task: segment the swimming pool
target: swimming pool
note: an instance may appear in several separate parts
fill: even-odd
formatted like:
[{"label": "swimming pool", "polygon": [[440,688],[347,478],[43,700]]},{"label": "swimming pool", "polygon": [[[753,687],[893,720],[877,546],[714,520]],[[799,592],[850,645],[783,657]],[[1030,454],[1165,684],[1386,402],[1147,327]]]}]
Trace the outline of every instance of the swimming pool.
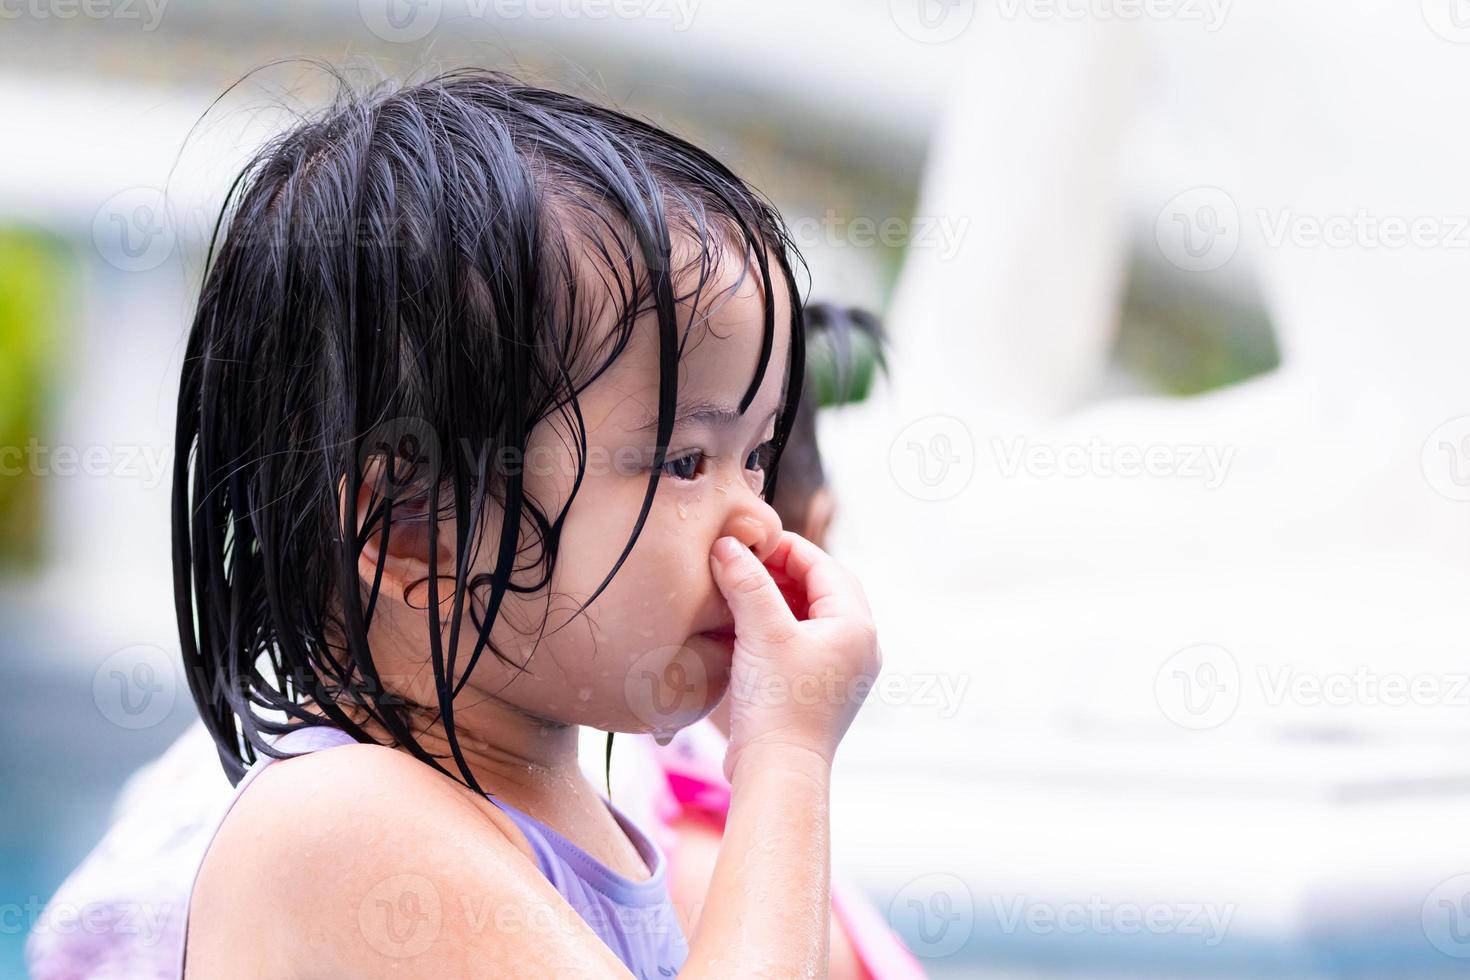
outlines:
[{"label": "swimming pool", "polygon": [[111,722],[94,697],[94,678],[108,651],[125,647],[127,638],[89,636],[46,613],[47,605],[16,589],[0,597],[0,727],[0,772],[5,774],[0,806],[0,978],[25,977],[23,951],[27,934],[55,889],[102,835],[113,799],[129,774],[162,751],[188,724],[195,712],[187,697],[178,698],[145,727],[129,730]]}]

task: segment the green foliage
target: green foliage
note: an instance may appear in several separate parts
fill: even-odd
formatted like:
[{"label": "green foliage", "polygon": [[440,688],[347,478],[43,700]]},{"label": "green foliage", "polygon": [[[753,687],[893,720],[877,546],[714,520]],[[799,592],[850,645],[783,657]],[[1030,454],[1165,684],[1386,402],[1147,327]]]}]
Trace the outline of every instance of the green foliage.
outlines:
[{"label": "green foliage", "polygon": [[69,261],[64,247],[55,240],[28,229],[0,228],[0,566],[8,570],[33,568],[42,558],[44,503],[43,478],[32,471],[30,441],[45,441],[69,283]]},{"label": "green foliage", "polygon": [[1126,370],[1162,392],[1175,395],[1192,395],[1219,388],[1273,370],[1281,362],[1274,329],[1264,309],[1255,298],[1198,274],[1179,271],[1157,264],[1135,262],[1130,270],[1115,352],[1118,361]]}]

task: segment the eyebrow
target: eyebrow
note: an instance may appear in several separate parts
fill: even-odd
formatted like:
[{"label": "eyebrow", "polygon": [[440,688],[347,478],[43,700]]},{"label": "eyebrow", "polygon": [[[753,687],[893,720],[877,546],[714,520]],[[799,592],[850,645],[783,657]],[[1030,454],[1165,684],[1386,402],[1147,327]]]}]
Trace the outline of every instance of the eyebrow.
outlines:
[{"label": "eyebrow", "polygon": [[[715,427],[728,427],[739,421],[742,416],[735,408],[723,403],[702,400],[675,407],[674,427],[703,421]],[[788,380],[792,351],[788,346],[785,372],[783,372],[780,399],[777,406],[761,422],[762,429],[780,414],[781,407],[785,405],[789,387]],[[657,413],[639,420],[630,431],[641,432],[656,428],[658,423]]]},{"label": "eyebrow", "polygon": [[[679,408],[676,412],[674,420],[675,427],[695,423],[703,423],[718,427],[727,427],[735,424],[742,419],[742,415],[734,408],[727,405],[708,402],[696,402]],[[648,429],[656,428],[659,418],[655,415],[646,418],[635,424],[634,431],[644,431]],[[762,421],[762,427],[778,415],[780,410],[778,405]]]}]

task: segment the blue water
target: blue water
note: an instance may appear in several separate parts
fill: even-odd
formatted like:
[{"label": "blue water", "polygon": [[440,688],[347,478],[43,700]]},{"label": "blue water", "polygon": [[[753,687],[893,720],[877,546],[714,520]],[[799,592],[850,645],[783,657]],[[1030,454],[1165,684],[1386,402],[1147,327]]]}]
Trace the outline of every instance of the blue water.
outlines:
[{"label": "blue water", "polygon": [[[93,698],[93,672],[110,650],[128,645],[129,641],[83,636],[63,624],[39,622],[40,612],[10,597],[0,597],[0,777],[0,968],[0,978],[25,977],[23,951],[27,933],[50,895],[102,835],[113,800],[130,772],[161,753],[189,723],[195,711],[187,696],[176,697],[168,715],[143,730],[124,730],[106,719]],[[149,640],[163,645],[163,637]]]}]

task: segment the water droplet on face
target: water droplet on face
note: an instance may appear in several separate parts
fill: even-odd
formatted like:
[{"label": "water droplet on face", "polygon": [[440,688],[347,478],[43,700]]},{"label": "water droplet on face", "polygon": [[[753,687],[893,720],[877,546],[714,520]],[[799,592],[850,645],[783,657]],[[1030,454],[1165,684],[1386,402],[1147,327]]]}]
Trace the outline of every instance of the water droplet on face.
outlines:
[{"label": "water droplet on face", "polygon": [[591,687],[579,687],[577,691],[577,698],[583,702],[590,700],[592,693]]},{"label": "water droplet on face", "polygon": [[661,747],[668,745],[672,740],[674,733],[669,731],[658,731],[653,733],[654,741]]},{"label": "water droplet on face", "polygon": [[728,491],[722,486],[718,485],[713,489],[717,492],[723,495],[728,495]]},{"label": "water droplet on face", "polygon": [[681,520],[687,519],[687,512],[685,507],[682,502],[676,504],[678,515]]}]

